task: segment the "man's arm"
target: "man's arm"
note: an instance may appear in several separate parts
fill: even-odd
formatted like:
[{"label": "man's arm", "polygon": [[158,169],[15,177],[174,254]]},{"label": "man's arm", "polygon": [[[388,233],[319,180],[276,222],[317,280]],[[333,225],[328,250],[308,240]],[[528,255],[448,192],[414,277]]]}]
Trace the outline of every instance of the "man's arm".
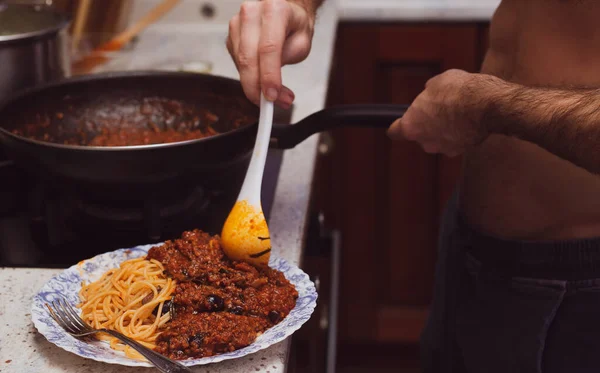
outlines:
[{"label": "man's arm", "polygon": [[455,156],[482,142],[492,133],[515,137],[536,144],[554,154],[594,173],[600,174],[600,89],[572,90],[528,87],[508,82],[494,76],[483,74],[473,74],[458,70],[449,70],[428,81],[424,90],[413,102],[405,114],[391,125],[388,134],[393,139],[401,138],[418,142],[426,152]]},{"label": "man's arm", "polygon": [[482,120],[487,125],[490,132],[519,138],[537,144],[554,154],[594,173],[600,173],[600,89],[570,90],[539,88],[532,88],[506,82],[500,79],[488,76],[488,98],[483,107]]}]

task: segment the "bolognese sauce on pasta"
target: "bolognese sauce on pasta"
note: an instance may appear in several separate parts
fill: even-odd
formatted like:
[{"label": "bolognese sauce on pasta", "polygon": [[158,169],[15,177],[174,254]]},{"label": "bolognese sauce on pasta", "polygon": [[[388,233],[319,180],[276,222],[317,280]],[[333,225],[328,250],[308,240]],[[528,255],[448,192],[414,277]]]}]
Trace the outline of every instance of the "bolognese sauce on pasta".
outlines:
[{"label": "bolognese sauce on pasta", "polygon": [[[80,294],[82,299],[81,307],[84,320],[93,326],[114,329],[173,359],[199,358],[237,350],[250,344],[262,333],[285,318],[295,306],[298,293],[294,287],[281,272],[268,267],[256,267],[244,262],[232,261],[224,253],[220,245],[220,238],[198,230],[183,232],[181,237],[150,249],[146,257],[125,261],[120,268],[108,271],[100,280],[82,287]],[[114,349],[121,350],[130,357],[143,358],[136,353],[106,336]]]}]

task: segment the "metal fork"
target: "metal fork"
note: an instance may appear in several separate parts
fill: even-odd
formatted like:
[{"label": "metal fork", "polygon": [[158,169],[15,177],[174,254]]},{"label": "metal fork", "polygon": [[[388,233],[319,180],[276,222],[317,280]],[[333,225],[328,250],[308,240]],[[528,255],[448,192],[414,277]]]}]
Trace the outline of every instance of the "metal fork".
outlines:
[{"label": "metal fork", "polygon": [[82,320],[66,299],[59,299],[52,302],[52,306],[46,304],[50,314],[55,321],[67,332],[71,335],[78,338],[92,335],[101,332],[110,334],[136,350],[157,367],[160,371],[168,373],[188,372],[192,372],[189,368],[158,353],[150,349],[118,332],[108,329],[94,329]]}]

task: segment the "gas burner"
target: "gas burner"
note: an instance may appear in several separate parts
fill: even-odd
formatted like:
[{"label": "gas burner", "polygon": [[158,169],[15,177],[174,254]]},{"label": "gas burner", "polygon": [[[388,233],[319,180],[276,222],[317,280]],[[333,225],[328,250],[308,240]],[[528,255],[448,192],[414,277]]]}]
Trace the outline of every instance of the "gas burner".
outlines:
[{"label": "gas burner", "polygon": [[[43,213],[37,218],[28,217],[31,234],[43,254],[39,262],[30,264],[35,266],[43,264],[52,267],[61,267],[109,251],[146,244],[154,244],[179,237],[183,231],[200,228],[213,234],[218,232],[233,201],[225,200],[222,194],[208,191],[200,186],[195,186],[186,192],[179,190],[175,197],[150,200],[142,198],[137,201],[113,202],[101,201],[91,201],[71,192],[58,193],[54,190],[43,193]],[[16,246],[14,242],[9,246]]]},{"label": "gas burner", "polygon": [[165,222],[178,222],[189,220],[191,216],[203,215],[208,207],[211,199],[208,193],[201,187],[197,186],[188,193],[181,195],[176,195],[168,200],[164,199],[149,199],[132,203],[111,204],[88,201],[81,199],[74,200],[76,211],[72,220],[73,225],[77,226],[81,229],[100,226],[125,231],[145,231],[149,240],[157,240],[161,238]]}]

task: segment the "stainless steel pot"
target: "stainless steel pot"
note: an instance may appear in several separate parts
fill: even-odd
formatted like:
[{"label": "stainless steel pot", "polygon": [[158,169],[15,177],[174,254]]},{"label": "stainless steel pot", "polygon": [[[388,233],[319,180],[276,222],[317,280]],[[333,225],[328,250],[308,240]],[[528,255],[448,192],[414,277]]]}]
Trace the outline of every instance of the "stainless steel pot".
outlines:
[{"label": "stainless steel pot", "polygon": [[0,102],[16,91],[39,84],[60,79],[71,75],[70,70],[69,40],[68,27],[71,21],[67,16],[53,11],[49,7],[11,4],[3,4],[0,0]]}]

